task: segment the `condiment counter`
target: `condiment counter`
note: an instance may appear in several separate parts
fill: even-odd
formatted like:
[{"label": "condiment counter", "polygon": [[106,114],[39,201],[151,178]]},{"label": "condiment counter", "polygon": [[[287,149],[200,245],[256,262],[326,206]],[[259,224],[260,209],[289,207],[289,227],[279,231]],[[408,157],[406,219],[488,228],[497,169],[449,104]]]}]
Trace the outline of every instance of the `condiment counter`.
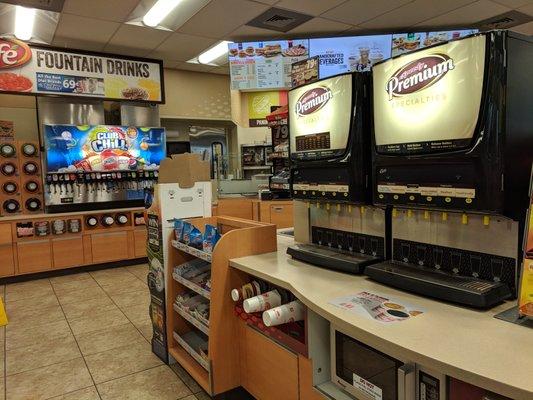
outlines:
[{"label": "condiment counter", "polygon": [[[402,292],[374,282],[363,276],[349,275],[315,267],[292,259],[286,253],[287,247],[293,243],[293,238],[278,236],[278,252],[251,256],[230,260],[230,265],[234,268],[290,291],[310,309],[361,342],[393,357],[405,359],[447,375],[514,399],[533,399],[533,380],[530,375],[533,370],[533,343],[529,329],[493,318],[495,314],[512,306],[508,302],[488,311],[477,311]],[[425,313],[405,321],[387,324],[342,309],[329,303],[332,299],[356,294],[363,291],[381,294],[415,306]]]},{"label": "condiment counter", "polygon": [[146,229],[144,223],[143,209],[135,208],[49,214],[24,214],[0,217],[0,279],[14,276],[119,261],[141,259],[146,257]]}]

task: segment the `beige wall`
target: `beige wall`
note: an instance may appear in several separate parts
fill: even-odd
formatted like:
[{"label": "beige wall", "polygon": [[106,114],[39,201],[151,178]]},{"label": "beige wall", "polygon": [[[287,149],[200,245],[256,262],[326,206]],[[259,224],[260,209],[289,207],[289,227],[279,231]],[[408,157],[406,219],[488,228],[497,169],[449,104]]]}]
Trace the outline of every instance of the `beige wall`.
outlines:
[{"label": "beige wall", "polygon": [[0,94],[0,120],[8,120],[14,122],[15,139],[19,140],[38,141],[38,132],[36,106],[35,96],[21,96]]},{"label": "beige wall", "polygon": [[160,105],[160,117],[177,118],[188,118],[226,120],[231,120],[230,80],[228,75],[213,74],[176,70],[165,69],[165,84],[166,104]]}]

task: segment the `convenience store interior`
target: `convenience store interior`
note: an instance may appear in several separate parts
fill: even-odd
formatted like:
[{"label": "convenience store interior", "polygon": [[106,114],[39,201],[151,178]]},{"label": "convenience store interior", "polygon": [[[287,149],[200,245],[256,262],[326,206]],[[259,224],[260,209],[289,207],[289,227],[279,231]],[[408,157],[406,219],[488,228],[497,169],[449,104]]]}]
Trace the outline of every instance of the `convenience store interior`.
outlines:
[{"label": "convenience store interior", "polygon": [[0,371],[0,400],[21,400],[533,400],[533,200],[533,120],[533,0],[17,0],[0,1]]}]

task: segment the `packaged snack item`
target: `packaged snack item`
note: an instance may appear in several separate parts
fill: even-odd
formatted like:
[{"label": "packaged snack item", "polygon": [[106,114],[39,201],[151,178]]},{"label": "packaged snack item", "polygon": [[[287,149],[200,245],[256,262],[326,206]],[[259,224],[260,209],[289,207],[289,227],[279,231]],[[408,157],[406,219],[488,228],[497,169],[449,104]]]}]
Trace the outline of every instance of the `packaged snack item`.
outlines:
[{"label": "packaged snack item", "polygon": [[190,234],[192,230],[194,227],[192,224],[184,220],[183,225],[181,239],[180,241],[186,244],[189,244],[190,238]]},{"label": "packaged snack item", "polygon": [[203,239],[203,250],[206,252],[211,253],[221,236],[216,227],[212,225],[206,224]]},{"label": "packaged snack item", "polygon": [[189,240],[188,242],[189,246],[202,250],[203,244],[203,240],[201,231],[195,227],[193,227],[189,234]]},{"label": "packaged snack item", "polygon": [[176,219],[175,221],[174,219],[174,231],[175,239],[179,241],[181,241],[184,221],[180,219]]},{"label": "packaged snack item", "polygon": [[174,268],[174,273],[184,278],[189,280],[193,278],[210,270],[210,264],[206,261],[199,259],[195,259],[179,265]]}]

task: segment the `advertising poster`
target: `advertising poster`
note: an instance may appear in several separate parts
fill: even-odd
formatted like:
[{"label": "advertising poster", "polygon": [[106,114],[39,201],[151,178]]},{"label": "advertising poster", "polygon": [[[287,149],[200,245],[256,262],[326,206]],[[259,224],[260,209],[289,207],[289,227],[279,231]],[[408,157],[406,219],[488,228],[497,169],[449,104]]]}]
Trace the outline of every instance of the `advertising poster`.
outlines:
[{"label": "advertising poster", "polygon": [[320,57],[316,56],[292,64],[291,75],[291,87],[293,88],[313,82],[319,79],[319,58]]},{"label": "advertising poster", "polygon": [[94,126],[54,125],[45,125],[45,141],[47,172],[109,171],[156,170],[165,155],[165,128],[134,127],[99,125]]},{"label": "advertising poster", "polygon": [[13,121],[0,120],[0,140],[3,141],[8,140],[12,140],[14,137],[14,125]]},{"label": "advertising poster", "polygon": [[393,34],[392,39],[392,57],[423,48],[466,36],[478,32],[478,30],[469,29],[471,30],[442,31],[438,32],[423,32],[407,33]]},{"label": "advertising poster", "polygon": [[0,38],[0,91],[21,93],[48,94],[155,102],[164,102],[162,84],[162,63],[155,60],[136,60],[128,58],[119,58],[52,49],[44,47],[29,45],[19,40],[8,38]]},{"label": "advertising poster", "polygon": [[370,71],[372,65],[382,60],[390,58],[391,54],[391,35],[373,35],[369,36],[360,36],[310,39],[309,44],[310,57],[318,56],[320,61],[320,78],[324,78],[344,73],[357,71],[359,72]]},{"label": "advertising poster", "polygon": [[234,43],[229,44],[229,61],[232,90],[276,89],[287,88],[291,87],[291,64],[308,58],[309,54],[309,41],[307,40],[299,40],[256,42]]},{"label": "advertising poster", "polygon": [[249,126],[254,127],[268,126],[267,115],[271,114],[271,108],[282,106],[287,104],[287,91],[268,91],[266,92],[252,92],[247,94]]},{"label": "advertising poster", "polygon": [[526,226],[526,242],[525,255],[520,286],[519,299],[519,314],[523,316],[533,317],[533,199],[532,195],[533,187],[533,169],[530,185],[530,199],[531,203],[528,215],[528,222]]},{"label": "advertising poster", "polygon": [[369,292],[361,292],[354,295],[341,297],[333,299],[328,303],[333,305],[362,316],[368,317],[382,323],[388,323],[404,321],[424,313],[419,307],[409,305],[397,300],[391,299],[380,294]]}]

